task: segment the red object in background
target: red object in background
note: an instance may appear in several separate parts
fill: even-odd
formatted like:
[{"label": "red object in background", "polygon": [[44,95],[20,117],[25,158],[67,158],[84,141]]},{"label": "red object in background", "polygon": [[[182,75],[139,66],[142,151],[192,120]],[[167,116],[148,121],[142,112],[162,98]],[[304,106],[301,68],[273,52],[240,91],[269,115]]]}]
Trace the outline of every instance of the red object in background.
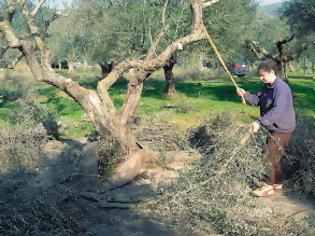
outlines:
[{"label": "red object in background", "polygon": [[232,67],[236,68],[240,68],[241,66],[241,64],[236,63],[232,65],[234,66]]}]

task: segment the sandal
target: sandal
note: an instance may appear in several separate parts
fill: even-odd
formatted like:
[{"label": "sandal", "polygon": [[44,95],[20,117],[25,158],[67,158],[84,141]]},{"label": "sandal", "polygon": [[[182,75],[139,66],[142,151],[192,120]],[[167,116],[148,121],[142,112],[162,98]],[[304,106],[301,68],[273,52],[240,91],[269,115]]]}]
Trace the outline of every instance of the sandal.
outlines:
[{"label": "sandal", "polygon": [[282,190],[283,189],[283,185],[281,184],[273,184],[273,189],[276,190]]},{"label": "sandal", "polygon": [[257,197],[268,197],[274,194],[274,187],[273,185],[263,184],[264,185],[256,190],[252,191],[252,194]]}]

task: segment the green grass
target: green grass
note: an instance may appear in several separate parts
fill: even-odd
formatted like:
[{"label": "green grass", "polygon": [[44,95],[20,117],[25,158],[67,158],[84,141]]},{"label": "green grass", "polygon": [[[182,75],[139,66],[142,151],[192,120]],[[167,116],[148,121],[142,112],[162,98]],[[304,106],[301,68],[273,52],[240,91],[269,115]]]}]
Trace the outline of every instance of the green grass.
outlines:
[{"label": "green grass", "polygon": [[[207,77],[207,74],[203,73],[184,74],[185,80],[176,77],[176,85],[177,95],[170,99],[164,95],[165,83],[161,72],[153,74],[145,83],[142,96],[138,106],[137,115],[142,116],[152,115],[162,112],[167,116],[169,120],[178,124],[181,128],[186,129],[198,124],[200,120],[214,112],[218,112],[233,111],[239,115],[240,120],[247,122],[258,118],[259,114],[258,107],[242,106],[240,99],[235,93],[235,89],[229,80],[223,77],[215,80]],[[58,90],[50,86],[39,86],[36,91],[41,102],[50,106],[58,112],[60,121],[65,122],[73,122],[74,124],[63,130],[62,136],[67,138],[87,135],[93,131],[92,124],[81,121],[84,112],[76,102]],[[290,84],[295,98],[294,100],[296,111],[315,116],[315,81],[309,76],[295,73],[289,76]],[[127,86],[127,82],[122,80],[115,84],[110,90],[110,94],[117,109],[122,106]],[[262,86],[258,79],[251,75],[244,78],[236,78],[238,84],[246,90],[255,92]],[[80,75],[71,76],[82,85],[91,89],[95,89],[100,78],[89,74],[85,77]],[[6,122],[8,115],[15,106],[17,106],[17,102],[2,102],[0,105],[0,125]],[[179,109],[169,109],[169,107],[174,107]]]}]

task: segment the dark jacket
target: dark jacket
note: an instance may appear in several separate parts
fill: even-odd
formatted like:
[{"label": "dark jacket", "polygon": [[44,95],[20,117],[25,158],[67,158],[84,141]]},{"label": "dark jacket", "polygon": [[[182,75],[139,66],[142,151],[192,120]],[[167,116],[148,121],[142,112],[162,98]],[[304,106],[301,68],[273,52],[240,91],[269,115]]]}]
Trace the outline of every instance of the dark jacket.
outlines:
[{"label": "dark jacket", "polygon": [[289,133],[295,130],[296,124],[296,119],[293,104],[292,94],[290,89],[288,85],[281,78],[276,78],[273,84],[265,84],[261,90],[255,94],[245,93],[244,97],[247,103],[251,105],[260,106],[260,115],[259,122],[270,131],[273,131],[281,133]]}]

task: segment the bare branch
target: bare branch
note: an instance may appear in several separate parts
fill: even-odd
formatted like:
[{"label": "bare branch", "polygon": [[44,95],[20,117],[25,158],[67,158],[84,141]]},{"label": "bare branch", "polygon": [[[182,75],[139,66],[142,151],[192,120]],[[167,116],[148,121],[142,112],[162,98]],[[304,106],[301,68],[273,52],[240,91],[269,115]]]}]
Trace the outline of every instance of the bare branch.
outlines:
[{"label": "bare branch", "polygon": [[221,0],[213,0],[209,1],[205,0],[207,1],[202,1],[202,7],[205,8],[210,6],[220,1]]},{"label": "bare branch", "polygon": [[149,36],[151,44],[151,46],[146,57],[146,61],[147,60],[151,59],[156,56],[156,50],[161,40],[168,30],[169,29],[169,25],[166,24],[166,20],[165,16],[167,7],[169,3],[169,0],[166,0],[162,11],[162,23],[163,27],[161,31],[157,36],[155,40],[153,41],[150,22],[149,23]]},{"label": "bare branch", "polygon": [[175,38],[177,38],[178,34],[179,27],[179,23],[182,19],[183,18],[184,8],[182,7],[180,16],[178,20],[176,21],[172,15],[171,16],[172,19],[176,25],[175,31],[174,36],[175,34]]},{"label": "bare branch", "polygon": [[148,36],[150,41],[150,45],[154,44],[153,43],[152,31],[151,26],[151,18],[149,18],[149,22],[148,25],[149,27],[148,32]]},{"label": "bare branch", "polygon": [[40,9],[46,1],[47,0],[40,0],[38,4],[37,3],[37,7],[36,5],[35,7],[30,14],[29,17],[34,18],[36,16]]},{"label": "bare branch", "polygon": [[169,1],[170,0],[166,0],[163,8],[162,15],[162,25],[165,26],[166,25],[166,21],[165,17],[166,11]]},{"label": "bare branch", "polygon": [[293,33],[293,35],[287,38],[281,39],[283,40],[279,40],[275,43],[278,45],[285,44],[292,41],[294,39],[295,35]]},{"label": "bare branch", "polygon": [[152,59],[155,55],[156,57],[156,50],[160,42],[163,37],[167,32],[169,28],[169,25],[164,25],[162,30],[158,35],[157,37],[153,42],[149,50],[147,55],[146,60]]}]

